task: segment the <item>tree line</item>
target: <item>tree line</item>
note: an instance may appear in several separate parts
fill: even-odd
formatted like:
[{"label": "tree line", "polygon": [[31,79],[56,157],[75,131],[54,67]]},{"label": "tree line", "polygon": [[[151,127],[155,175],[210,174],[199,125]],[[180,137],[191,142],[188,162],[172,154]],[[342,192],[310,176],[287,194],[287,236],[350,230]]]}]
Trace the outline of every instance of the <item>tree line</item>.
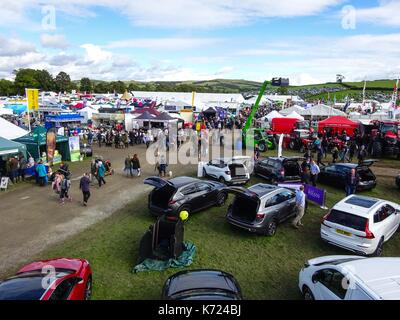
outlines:
[{"label": "tree line", "polygon": [[14,70],[15,79],[12,81],[4,79],[0,79],[0,95],[3,96],[25,95],[25,88],[30,88],[39,89],[43,91],[68,92],[75,90],[82,92],[93,93],[123,93],[126,91],[156,91],[179,92],[231,92],[223,89],[216,90],[211,86],[199,86],[190,84],[175,82],[138,82],[108,81],[102,81],[92,80],[87,77],[82,78],[78,81],[72,81],[69,75],[63,71],[59,72],[54,78],[47,70],[41,70],[26,68]]}]

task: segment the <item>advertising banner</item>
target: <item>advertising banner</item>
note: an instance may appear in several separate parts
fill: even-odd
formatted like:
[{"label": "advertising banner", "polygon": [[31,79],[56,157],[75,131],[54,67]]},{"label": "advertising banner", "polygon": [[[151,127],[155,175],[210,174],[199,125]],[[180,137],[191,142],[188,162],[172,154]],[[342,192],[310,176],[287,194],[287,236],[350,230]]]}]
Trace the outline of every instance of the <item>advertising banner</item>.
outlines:
[{"label": "advertising banner", "polygon": [[[307,200],[312,202],[318,205],[323,209],[327,209],[325,205],[326,195],[326,190],[317,188],[310,185],[305,184],[304,187],[304,192],[306,195]],[[277,186],[285,188],[298,190],[299,188],[302,184],[300,183],[281,183]]]},{"label": "advertising banner", "polygon": [[31,110],[38,111],[39,105],[39,90],[37,89],[26,89],[27,102],[28,106],[28,110]]},{"label": "advertising banner", "polygon": [[80,141],[79,136],[71,136],[69,139],[69,145],[70,149],[71,161],[72,162],[80,161]]},{"label": "advertising banner", "polygon": [[52,164],[54,156],[56,148],[56,130],[54,127],[47,129],[46,138],[47,158],[47,162]]}]

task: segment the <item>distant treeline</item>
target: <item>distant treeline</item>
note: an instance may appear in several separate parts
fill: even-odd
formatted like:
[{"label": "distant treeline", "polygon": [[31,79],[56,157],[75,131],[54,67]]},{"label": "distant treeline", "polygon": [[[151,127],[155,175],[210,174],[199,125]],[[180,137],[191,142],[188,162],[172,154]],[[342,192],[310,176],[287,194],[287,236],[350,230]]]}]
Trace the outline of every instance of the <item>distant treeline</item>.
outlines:
[{"label": "distant treeline", "polygon": [[36,88],[45,91],[51,91],[60,92],[75,90],[79,90],[80,92],[105,93],[109,92],[124,93],[126,90],[131,91],[156,91],[179,92],[190,92],[194,91],[199,92],[234,93],[241,93],[255,90],[258,91],[261,85],[261,83],[243,80],[230,80],[220,79],[205,81],[160,81],[150,82],[128,81],[102,81],[90,79],[86,77],[79,80],[71,80],[70,76],[64,71],[59,72],[54,78],[47,70],[25,69],[18,69],[13,72],[15,76],[15,81],[0,79],[0,96],[25,95],[25,88]]}]

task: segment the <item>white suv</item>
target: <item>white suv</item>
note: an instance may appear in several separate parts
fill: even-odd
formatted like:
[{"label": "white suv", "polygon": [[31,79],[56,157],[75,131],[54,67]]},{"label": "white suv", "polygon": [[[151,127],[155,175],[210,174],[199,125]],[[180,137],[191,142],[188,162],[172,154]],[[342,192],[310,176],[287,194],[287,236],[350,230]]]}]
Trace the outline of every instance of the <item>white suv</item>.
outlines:
[{"label": "white suv", "polygon": [[208,176],[218,180],[222,183],[231,184],[245,184],[250,180],[250,176],[249,172],[251,169],[252,164],[251,161],[251,157],[241,156],[237,156],[230,158],[218,158],[211,161],[203,165],[203,170],[202,174],[204,178]]},{"label": "white suv", "polygon": [[306,262],[299,274],[299,288],[305,300],[400,300],[400,258],[369,258],[357,256],[326,256],[313,259]]},{"label": "white suv", "polygon": [[392,202],[375,198],[355,195],[351,195],[337,203],[322,219],[320,233],[323,240],[334,245],[351,251],[357,254],[366,255],[373,255],[377,256],[381,255],[383,248],[383,244],[391,238],[399,228],[400,222],[400,206]]}]

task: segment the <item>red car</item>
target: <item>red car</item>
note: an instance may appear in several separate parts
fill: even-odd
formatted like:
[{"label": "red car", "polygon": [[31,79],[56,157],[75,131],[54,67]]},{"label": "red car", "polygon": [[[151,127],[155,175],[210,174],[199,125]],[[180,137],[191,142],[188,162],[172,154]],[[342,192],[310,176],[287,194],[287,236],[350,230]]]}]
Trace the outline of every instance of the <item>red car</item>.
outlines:
[{"label": "red car", "polygon": [[24,267],[18,271],[16,275],[0,282],[0,300],[90,300],[92,293],[92,272],[88,261],[83,259],[77,259],[59,258],[57,259],[34,262]]}]

